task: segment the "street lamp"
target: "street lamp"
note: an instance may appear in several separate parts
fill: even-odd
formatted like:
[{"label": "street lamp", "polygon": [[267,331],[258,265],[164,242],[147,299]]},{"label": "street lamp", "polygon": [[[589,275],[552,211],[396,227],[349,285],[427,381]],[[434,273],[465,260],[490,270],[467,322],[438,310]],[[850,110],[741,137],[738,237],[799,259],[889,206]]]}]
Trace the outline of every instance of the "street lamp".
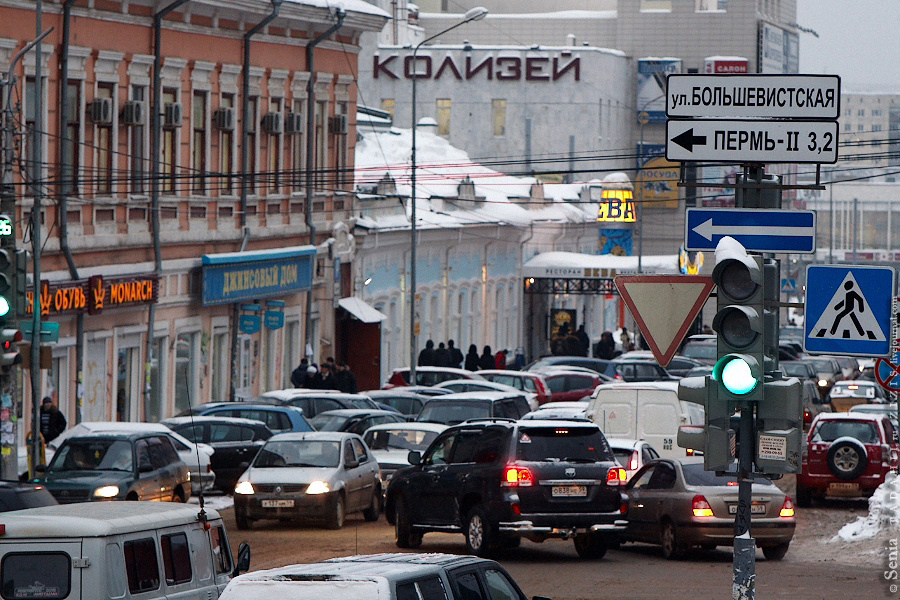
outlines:
[{"label": "street lamp", "polygon": [[637,176],[635,183],[638,188],[638,202],[637,206],[638,228],[638,265],[637,269],[638,273],[642,273],[643,235],[643,194],[644,184],[643,180],[644,160],[644,125],[649,122],[649,114],[645,112],[646,107],[650,104],[666,96],[662,94],[645,102],[638,111],[637,116],[639,124],[640,138],[640,148],[638,157],[639,167],[640,182],[637,181]]},{"label": "street lamp", "polygon": [[416,193],[416,137],[417,123],[416,100],[416,86],[418,75],[418,71],[416,67],[416,54],[422,45],[466,23],[483,19],[489,12],[485,7],[473,7],[464,14],[463,20],[421,41],[414,47],[412,55],[412,102],[411,177],[410,211],[411,227],[410,250],[410,274],[409,297],[410,317],[409,321],[410,333],[410,384],[415,386],[416,378],[417,347],[415,326],[416,322],[415,300],[416,292],[416,206],[417,202]]}]

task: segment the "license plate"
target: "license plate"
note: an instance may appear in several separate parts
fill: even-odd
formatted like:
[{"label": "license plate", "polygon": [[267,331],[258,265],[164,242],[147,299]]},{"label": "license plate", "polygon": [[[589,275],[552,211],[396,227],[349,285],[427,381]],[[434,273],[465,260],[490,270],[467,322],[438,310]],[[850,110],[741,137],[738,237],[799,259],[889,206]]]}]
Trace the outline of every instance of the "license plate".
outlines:
[{"label": "license plate", "polygon": [[[751,504],[751,514],[765,514],[766,510],[766,506],[763,504]],[[729,514],[737,514],[738,504],[728,504],[728,510]]]},{"label": "license plate", "polygon": [[289,508],[294,507],[294,499],[281,499],[279,500],[261,500],[262,507],[267,508]]},{"label": "license plate", "polygon": [[859,487],[859,483],[843,482],[834,482],[829,484],[829,492],[854,492],[858,491]]},{"label": "license plate", "polygon": [[571,485],[573,486],[552,486],[552,497],[585,497],[587,494],[587,487],[585,486]]}]

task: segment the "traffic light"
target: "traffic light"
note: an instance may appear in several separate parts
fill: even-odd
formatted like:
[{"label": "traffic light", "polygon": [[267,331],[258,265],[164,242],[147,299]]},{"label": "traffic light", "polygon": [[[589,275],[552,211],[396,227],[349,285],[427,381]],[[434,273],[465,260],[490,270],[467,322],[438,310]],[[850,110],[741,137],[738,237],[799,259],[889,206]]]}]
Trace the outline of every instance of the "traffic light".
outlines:
[{"label": "traffic light", "polygon": [[758,471],[767,474],[798,473],[801,468],[800,460],[802,431],[802,415],[801,384],[798,378],[780,379],[764,382],[764,398],[757,406],[756,432],[757,449],[755,461]]},{"label": "traffic light", "polygon": [[736,429],[732,428],[730,421],[735,408],[733,403],[719,397],[718,384],[708,376],[702,377],[688,377],[680,380],[677,393],[680,400],[702,404],[705,409],[705,426],[685,425],[678,428],[677,446],[703,452],[705,469],[711,471],[727,471],[734,461],[736,454]]},{"label": "traffic light", "polygon": [[18,364],[22,362],[22,357],[19,351],[18,344],[23,338],[21,330],[12,328],[2,328],[0,331],[0,367],[9,367]]},{"label": "traffic light", "polygon": [[16,297],[15,285],[16,281],[16,269],[17,265],[15,248],[5,247],[0,247],[0,326],[12,321],[15,317]]}]

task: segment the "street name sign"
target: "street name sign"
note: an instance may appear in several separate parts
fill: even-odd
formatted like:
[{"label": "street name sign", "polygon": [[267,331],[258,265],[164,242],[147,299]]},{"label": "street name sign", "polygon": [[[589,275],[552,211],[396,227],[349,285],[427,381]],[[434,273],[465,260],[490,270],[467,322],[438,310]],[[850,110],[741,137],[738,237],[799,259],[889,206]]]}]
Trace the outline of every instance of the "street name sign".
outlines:
[{"label": "street name sign", "polygon": [[840,78],[834,75],[773,75],[751,74],[729,75],[672,74],[667,77],[666,115],[671,118],[733,118],[748,117],[778,119],[836,120],[839,116]]},{"label": "street name sign", "polygon": [[710,161],[752,163],[836,163],[838,156],[838,121],[758,120],[701,120],[669,120],[666,124],[666,159],[672,161]]},{"label": "street name sign", "polygon": [[712,279],[708,276],[666,275],[636,275],[615,277],[615,284],[622,298],[635,320],[643,336],[659,364],[665,367],[674,355],[687,332],[701,310],[713,287]]},{"label": "street name sign", "polygon": [[688,208],[686,212],[685,225],[685,249],[691,251],[714,251],[719,241],[726,236],[730,236],[742,244],[746,250],[757,252],[786,253],[814,253],[816,248],[816,215],[815,211],[797,210],[753,209],[720,209]]},{"label": "street name sign", "polygon": [[857,356],[889,356],[892,348],[892,306],[895,293],[895,270],[890,267],[835,265],[810,265],[807,269],[807,289],[805,305],[804,352]]}]

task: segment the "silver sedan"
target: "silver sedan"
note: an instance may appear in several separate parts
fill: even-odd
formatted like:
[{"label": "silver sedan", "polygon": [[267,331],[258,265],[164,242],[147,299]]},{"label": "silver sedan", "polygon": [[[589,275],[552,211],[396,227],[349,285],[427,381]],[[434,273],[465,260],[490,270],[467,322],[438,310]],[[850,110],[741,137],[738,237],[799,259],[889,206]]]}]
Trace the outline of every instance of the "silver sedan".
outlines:
[{"label": "silver sedan", "polygon": [[366,520],[375,521],[380,515],[382,504],[382,485],[380,471],[375,458],[359,435],[343,432],[304,432],[279,434],[270,438],[256,456],[247,470],[239,479],[234,492],[235,517],[238,529],[248,529],[254,520],[269,519],[285,520],[289,519],[321,521],[330,529],[341,529],[347,514],[362,512]]}]

